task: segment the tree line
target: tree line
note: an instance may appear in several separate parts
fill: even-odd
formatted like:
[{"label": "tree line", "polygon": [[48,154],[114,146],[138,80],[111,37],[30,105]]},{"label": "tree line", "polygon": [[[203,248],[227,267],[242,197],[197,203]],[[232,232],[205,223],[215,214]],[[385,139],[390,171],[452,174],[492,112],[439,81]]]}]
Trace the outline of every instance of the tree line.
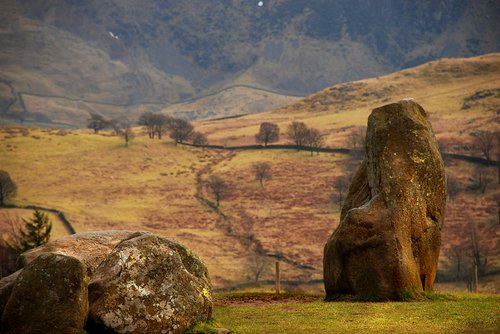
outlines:
[{"label": "tree line", "polygon": [[[207,145],[208,141],[205,135],[194,130],[194,126],[187,120],[149,111],[147,111],[141,114],[136,124],[142,126],[146,129],[149,138],[153,139],[157,138],[161,140],[165,134],[169,133],[170,138],[174,139],[175,143],[184,143],[191,140],[193,144],[201,146]],[[94,130],[95,135],[101,130],[110,128],[114,130],[116,134],[124,138],[126,146],[130,140],[134,138],[134,134],[132,130],[133,123],[128,118],[114,119],[110,120],[98,114],[93,113],[88,120],[87,128]]]}]

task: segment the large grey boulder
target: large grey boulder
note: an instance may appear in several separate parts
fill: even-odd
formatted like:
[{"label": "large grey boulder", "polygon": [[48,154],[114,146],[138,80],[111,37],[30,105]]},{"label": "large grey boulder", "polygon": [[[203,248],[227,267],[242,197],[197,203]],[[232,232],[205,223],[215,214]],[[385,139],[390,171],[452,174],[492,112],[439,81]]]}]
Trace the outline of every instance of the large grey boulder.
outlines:
[{"label": "large grey boulder", "polygon": [[340,224],[324,246],[324,279],[327,299],[332,299],[339,295],[351,294],[374,299],[397,299],[404,295],[432,289],[436,273],[446,199],[445,175],[443,162],[430,124],[422,107],[410,99],[373,109],[368,121],[365,158],[354,177],[342,209]]},{"label": "large grey boulder", "polygon": [[42,255],[34,260],[19,273],[12,287],[11,293],[2,315],[2,334],[28,334],[49,333],[74,334],[83,330],[88,314],[88,279],[86,266],[77,258],[59,254],[50,253]]},{"label": "large grey boulder", "polygon": [[209,320],[212,314],[211,285],[208,279],[207,269],[201,261],[185,247],[169,239],[145,233],[139,233],[119,243],[102,264],[98,267],[91,281],[89,288],[90,305],[89,328],[99,328],[121,333],[181,333],[192,324],[201,320]]},{"label": "large grey boulder", "polygon": [[[82,299],[91,307],[84,312],[89,318],[85,327],[89,333],[115,332],[120,333],[180,333],[197,321],[210,319],[212,313],[211,288],[206,267],[197,256],[184,246],[173,240],[144,232],[116,231],[98,231],[77,234],[53,241],[23,254],[21,262],[25,267],[9,277],[0,280],[0,317],[7,333],[32,333],[28,326],[34,326],[34,333],[51,333],[49,327],[38,321],[49,313],[64,313],[52,306],[66,307],[66,303],[56,303],[62,292],[69,287],[75,291],[74,284],[82,287],[89,296]],[[54,316],[48,323],[56,329],[55,333],[65,333],[66,328],[77,333],[75,321]],[[82,275],[70,276],[66,271],[71,265],[64,265],[68,259],[81,265]],[[33,271],[44,277],[32,285],[25,282],[35,281]],[[13,326],[20,321],[20,317],[24,318],[22,328]],[[81,308],[71,303],[71,312],[75,312]],[[50,281],[47,277],[56,277],[61,278]],[[49,301],[53,303],[46,307],[45,303]]]}]

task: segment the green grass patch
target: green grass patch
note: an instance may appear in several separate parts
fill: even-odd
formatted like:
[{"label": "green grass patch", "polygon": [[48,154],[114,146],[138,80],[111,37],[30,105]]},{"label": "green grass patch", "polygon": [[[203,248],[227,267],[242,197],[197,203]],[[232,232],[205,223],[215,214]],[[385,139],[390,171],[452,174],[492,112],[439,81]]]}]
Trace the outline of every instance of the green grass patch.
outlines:
[{"label": "green grass patch", "polygon": [[351,301],[325,302],[317,298],[299,300],[285,296],[280,300],[267,301],[259,294],[247,294],[239,294],[241,303],[237,303],[238,294],[227,294],[219,295],[214,314],[219,324],[239,334],[252,333],[350,333],[466,333],[498,333],[500,329],[500,296],[492,295],[443,295],[433,294],[419,301],[405,302],[355,302]]}]

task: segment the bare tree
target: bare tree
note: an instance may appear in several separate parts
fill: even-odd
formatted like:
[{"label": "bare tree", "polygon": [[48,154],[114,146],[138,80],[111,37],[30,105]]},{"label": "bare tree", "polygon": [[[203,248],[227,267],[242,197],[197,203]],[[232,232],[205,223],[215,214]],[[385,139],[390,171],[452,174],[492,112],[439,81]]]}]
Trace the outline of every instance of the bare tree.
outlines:
[{"label": "bare tree", "polygon": [[115,120],[112,122],[115,133],[119,136],[123,138],[125,142],[125,146],[129,147],[128,146],[129,142],[135,137],[135,135],[131,126],[131,122],[126,118],[121,118],[123,119]]},{"label": "bare tree", "polygon": [[348,137],[347,142],[347,146],[351,149],[356,152],[357,152],[361,157],[364,151],[365,147],[365,145],[366,127],[362,126],[358,127],[356,127],[353,129]]},{"label": "bare tree", "polygon": [[264,180],[268,180],[272,178],[272,176],[271,167],[269,163],[265,162],[257,162],[259,163],[255,163],[252,167],[255,175],[255,179],[259,181],[261,186],[262,189],[264,185]]},{"label": "bare tree", "polygon": [[339,206],[339,210],[341,210],[345,199],[345,194],[348,189],[349,185],[349,179],[347,176],[344,175],[336,177],[333,183],[334,192],[332,194],[332,201],[336,202]]},{"label": "bare tree", "polygon": [[307,128],[306,124],[302,122],[295,121],[288,125],[286,133],[287,138],[291,140],[295,145],[298,150],[303,146],[306,134],[307,134]]},{"label": "bare tree", "polygon": [[264,254],[258,252],[254,252],[249,256],[249,260],[248,267],[251,272],[253,275],[255,282],[258,282],[261,276],[265,271],[266,270],[269,263],[269,261],[268,257]]},{"label": "bare tree", "polygon": [[448,173],[446,178],[447,182],[447,187],[448,201],[451,202],[453,201],[455,197],[459,194],[460,190],[460,188],[458,180],[455,176],[449,173]]},{"label": "bare tree", "polygon": [[477,228],[476,223],[471,220],[469,220],[470,235],[470,239],[472,248],[472,251],[473,265],[476,266],[477,273],[481,276],[485,274],[486,272],[487,261],[487,257],[484,250],[480,249],[480,240],[477,232]]},{"label": "bare tree", "polygon": [[17,270],[16,262],[19,255],[19,251],[21,243],[21,237],[20,232],[21,220],[18,215],[13,215],[3,211],[0,215],[0,223],[3,227],[3,233],[0,237],[0,278],[4,277],[9,275]]},{"label": "bare tree", "polygon": [[148,137],[152,139],[155,137],[156,130],[155,129],[155,115],[154,113],[150,111],[145,111],[147,112],[143,112],[139,118],[138,123],[138,125],[141,125],[145,127],[148,134]]},{"label": "bare tree", "polygon": [[220,177],[215,175],[211,175],[213,176],[210,176],[207,182],[207,186],[210,191],[215,198],[216,202],[216,207],[218,208],[220,204],[220,200],[224,199],[225,198],[230,195],[230,190],[229,185]]},{"label": "bare tree", "polygon": [[486,166],[480,165],[476,165],[474,168],[473,174],[471,180],[472,181],[471,185],[471,189],[474,190],[479,191],[483,195],[486,191],[488,186],[491,182],[492,181],[490,177],[488,168]]},{"label": "bare tree", "polygon": [[173,122],[173,118],[164,114],[158,113],[154,113],[150,111],[145,111],[147,112],[142,113],[138,121],[138,125],[141,125],[145,127],[148,133],[148,138],[154,139],[158,135],[158,139],[162,139],[162,135],[167,131]]},{"label": "bare tree", "polygon": [[162,140],[162,135],[168,131],[169,130],[171,130],[175,120],[173,117],[167,115],[161,114],[155,114],[153,119],[154,123],[154,131],[160,140],[161,138]]},{"label": "bare tree", "polygon": [[464,248],[459,245],[452,245],[451,248],[447,249],[445,253],[448,258],[455,263],[454,267],[454,277],[455,281],[460,281],[463,277],[462,273],[463,269],[464,259]]},{"label": "bare tree", "polygon": [[493,198],[495,202],[497,210],[497,222],[500,226],[500,195],[498,192]]},{"label": "bare tree", "polygon": [[0,206],[4,206],[5,205],[5,201],[12,198],[16,195],[17,191],[17,187],[15,183],[11,178],[8,172],[1,170],[0,171]]},{"label": "bare tree", "polygon": [[303,141],[304,145],[309,147],[310,148],[311,156],[313,155],[313,151],[316,150],[316,151],[319,156],[319,150],[324,144],[324,137],[319,130],[318,130],[314,128],[310,128],[306,130],[306,133]]},{"label": "bare tree", "polygon": [[190,139],[193,134],[194,130],[194,128],[190,122],[184,119],[176,118],[171,122],[170,129],[171,130],[170,137],[175,140],[175,143],[182,143]]},{"label": "bare tree", "polygon": [[93,129],[95,134],[96,134],[101,130],[106,128],[110,125],[110,121],[106,119],[102,116],[98,114],[94,113],[90,114],[90,119],[88,119],[87,128],[92,129]]},{"label": "bare tree", "polygon": [[269,143],[270,143],[278,141],[280,132],[279,128],[277,124],[268,122],[263,122],[260,126],[259,132],[255,135],[255,139],[258,144],[262,144],[262,142],[266,148]]},{"label": "bare tree", "polygon": [[208,144],[208,140],[206,136],[203,133],[195,131],[196,132],[193,132],[192,140],[194,145],[202,147],[204,149]]},{"label": "bare tree", "polygon": [[470,134],[474,137],[474,143],[476,147],[480,150],[485,159],[489,162],[491,162],[491,156],[494,145],[495,134],[494,132],[486,131],[477,131]]}]

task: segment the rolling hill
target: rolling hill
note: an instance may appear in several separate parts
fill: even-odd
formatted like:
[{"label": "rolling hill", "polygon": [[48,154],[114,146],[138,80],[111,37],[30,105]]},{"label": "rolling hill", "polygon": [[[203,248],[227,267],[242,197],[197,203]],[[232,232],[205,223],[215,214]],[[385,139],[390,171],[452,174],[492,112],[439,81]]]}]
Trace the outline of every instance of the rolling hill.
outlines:
[{"label": "rolling hill", "polygon": [[[150,140],[142,128],[135,129],[136,137],[127,148],[121,139],[106,131],[96,135],[87,130],[30,129],[16,126],[0,127],[0,154],[1,168],[9,172],[20,188],[14,202],[19,205],[32,204],[56,208],[64,212],[77,231],[101,229],[140,229],[174,237],[186,244],[202,257],[207,264],[215,287],[221,288],[254,281],[256,261],[268,261],[260,279],[270,279],[272,275],[272,261],[277,256],[283,263],[283,279],[291,284],[317,282],[322,276],[322,259],[323,245],[338,223],[339,212],[338,203],[332,199],[333,183],[337,177],[352,173],[358,160],[356,155],[340,153],[322,153],[314,156],[308,152],[292,150],[214,150],[174,144],[170,139]],[[411,96],[427,110],[443,152],[480,157],[481,153],[473,144],[472,132],[479,130],[498,131],[500,90],[500,54],[492,54],[469,59],[443,59],[385,76],[336,85],[272,112],[225,119],[195,122],[196,129],[208,135],[210,143],[231,146],[252,144],[261,122],[268,121],[277,123],[283,132],[292,120],[302,121],[326,135],[326,145],[333,148],[348,148],[350,134],[365,124],[370,111],[377,106]],[[481,247],[482,259],[487,259],[486,271],[492,273],[500,271],[500,226],[497,215],[498,205],[495,199],[499,192],[494,167],[485,168],[490,181],[484,193],[472,189],[478,164],[450,157],[446,159],[446,171],[458,181],[459,193],[448,203],[440,262],[440,278],[455,276],[457,261],[452,249],[460,249],[463,276],[470,257],[470,227],[475,226]],[[231,192],[216,209],[213,197],[202,184],[212,175],[218,175],[230,185]],[[274,176],[261,187],[253,174],[252,167],[255,162],[269,162]],[[494,279],[487,288],[495,292]],[[281,144],[288,140],[282,136]]]}]

